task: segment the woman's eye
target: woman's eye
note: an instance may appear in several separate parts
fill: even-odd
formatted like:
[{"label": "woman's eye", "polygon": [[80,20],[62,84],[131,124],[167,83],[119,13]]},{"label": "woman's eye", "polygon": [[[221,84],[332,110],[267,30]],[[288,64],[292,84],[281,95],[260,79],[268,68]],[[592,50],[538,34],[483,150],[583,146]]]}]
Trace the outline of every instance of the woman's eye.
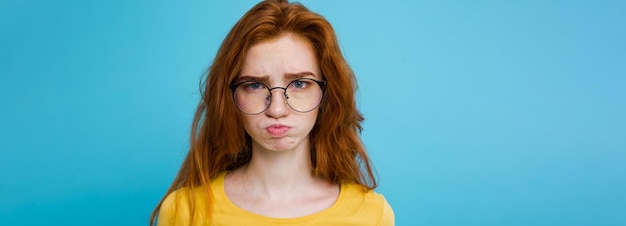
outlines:
[{"label": "woman's eye", "polygon": [[295,81],[292,83],[292,85],[295,89],[296,88],[305,88],[307,86],[307,82],[306,81],[302,81],[299,80]]},{"label": "woman's eye", "polygon": [[258,82],[254,82],[254,83],[247,84],[246,87],[249,89],[259,89],[263,88],[263,85],[262,84]]}]

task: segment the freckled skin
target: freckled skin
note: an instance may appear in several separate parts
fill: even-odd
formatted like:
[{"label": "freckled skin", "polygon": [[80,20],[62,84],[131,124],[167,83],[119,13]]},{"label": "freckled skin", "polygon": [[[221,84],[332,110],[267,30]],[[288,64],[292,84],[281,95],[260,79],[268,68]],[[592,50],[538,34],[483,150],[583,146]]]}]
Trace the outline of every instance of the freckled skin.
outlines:
[{"label": "freckled skin", "polygon": [[[257,43],[248,50],[242,70],[241,75],[257,77],[268,76],[270,80],[266,83],[270,87],[286,87],[294,78],[286,78],[285,74],[292,74],[304,72],[314,73],[307,78],[321,80],[320,70],[311,44],[305,39],[298,35],[286,33],[276,38]],[[273,95],[270,106],[265,112],[255,115],[244,114],[243,123],[245,130],[252,138],[252,143],[253,150],[258,149],[269,151],[308,150],[309,144],[309,134],[315,123],[318,112],[317,108],[309,112],[301,113],[292,110],[285,101],[282,89],[272,90]],[[286,129],[284,127],[289,127],[285,133],[274,133],[277,131]],[[281,128],[269,128],[276,125],[285,126]]]}]

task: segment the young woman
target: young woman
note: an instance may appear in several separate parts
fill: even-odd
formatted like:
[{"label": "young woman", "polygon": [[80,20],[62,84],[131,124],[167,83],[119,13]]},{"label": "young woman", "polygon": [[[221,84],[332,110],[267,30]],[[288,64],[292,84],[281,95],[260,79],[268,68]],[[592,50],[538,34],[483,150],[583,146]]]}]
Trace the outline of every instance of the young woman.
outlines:
[{"label": "young woman", "polygon": [[334,31],[328,21],[299,4],[289,3],[285,0],[269,0],[257,4],[241,18],[226,37],[209,71],[203,94],[193,121],[190,150],[175,180],[152,214],[149,224],[168,225],[394,225],[393,211],[384,198],[372,190],[377,186],[371,165],[360,138],[362,116],[356,108],[355,99],[356,79],[341,53]]}]

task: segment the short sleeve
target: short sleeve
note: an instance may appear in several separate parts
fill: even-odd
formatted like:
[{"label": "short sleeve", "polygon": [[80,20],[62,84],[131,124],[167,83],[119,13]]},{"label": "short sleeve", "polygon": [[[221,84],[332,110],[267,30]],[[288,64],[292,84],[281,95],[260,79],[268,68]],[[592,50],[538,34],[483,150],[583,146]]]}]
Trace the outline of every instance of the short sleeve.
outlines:
[{"label": "short sleeve", "polygon": [[171,193],[166,197],[161,206],[159,212],[157,219],[157,226],[168,226],[183,225],[187,225],[189,213],[188,206],[186,202],[187,200],[182,193],[185,193],[180,190],[178,190]]},{"label": "short sleeve", "polygon": [[383,196],[383,200],[384,204],[383,205],[381,218],[379,220],[377,224],[379,226],[394,226],[395,224],[395,216],[393,211],[391,207],[388,203],[384,198]]}]

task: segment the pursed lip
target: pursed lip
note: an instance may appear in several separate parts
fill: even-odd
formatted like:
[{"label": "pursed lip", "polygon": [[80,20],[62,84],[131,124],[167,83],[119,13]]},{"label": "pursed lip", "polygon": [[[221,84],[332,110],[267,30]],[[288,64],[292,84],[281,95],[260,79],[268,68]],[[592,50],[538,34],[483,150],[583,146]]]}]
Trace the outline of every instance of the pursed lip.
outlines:
[{"label": "pursed lip", "polygon": [[291,127],[280,124],[273,124],[265,128],[267,133],[273,137],[281,137],[285,136],[290,129],[290,128]]}]

